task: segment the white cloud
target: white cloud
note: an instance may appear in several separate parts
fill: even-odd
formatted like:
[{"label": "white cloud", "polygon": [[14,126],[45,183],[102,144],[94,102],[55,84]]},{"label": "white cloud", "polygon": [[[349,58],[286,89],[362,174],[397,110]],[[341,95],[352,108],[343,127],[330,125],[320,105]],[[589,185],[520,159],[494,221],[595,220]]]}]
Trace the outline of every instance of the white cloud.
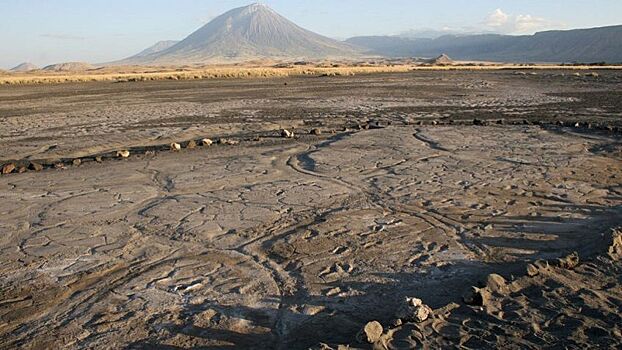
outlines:
[{"label": "white cloud", "polygon": [[486,20],[486,25],[490,27],[500,27],[505,26],[508,22],[510,17],[506,14],[500,9],[497,9],[490,14],[489,15]]},{"label": "white cloud", "polygon": [[540,17],[533,16],[528,14],[524,15],[514,15],[505,13],[502,9],[497,9],[488,15],[483,24],[487,30],[507,34],[529,34],[538,31],[560,26],[560,24]]}]

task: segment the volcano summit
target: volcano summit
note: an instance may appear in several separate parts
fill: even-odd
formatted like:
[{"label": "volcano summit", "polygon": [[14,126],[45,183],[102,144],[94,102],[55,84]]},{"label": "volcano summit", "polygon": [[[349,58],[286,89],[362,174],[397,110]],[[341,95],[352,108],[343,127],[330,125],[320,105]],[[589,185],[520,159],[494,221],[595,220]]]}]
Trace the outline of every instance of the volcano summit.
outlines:
[{"label": "volcano summit", "polygon": [[145,55],[136,55],[121,62],[125,64],[167,64],[190,63],[225,63],[238,62],[261,59],[312,59],[335,58],[351,58],[359,55],[359,50],[355,46],[325,37],[302,28],[280,15],[264,4],[254,4],[234,9],[221,15],[176,44],[164,50]]}]

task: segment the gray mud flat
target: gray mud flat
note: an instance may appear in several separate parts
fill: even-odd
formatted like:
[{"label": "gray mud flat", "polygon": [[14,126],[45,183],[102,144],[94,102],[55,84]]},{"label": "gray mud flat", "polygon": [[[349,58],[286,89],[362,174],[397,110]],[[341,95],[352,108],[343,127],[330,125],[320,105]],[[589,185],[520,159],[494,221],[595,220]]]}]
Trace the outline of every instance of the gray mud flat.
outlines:
[{"label": "gray mud flat", "polygon": [[[81,158],[81,164],[0,176],[0,348],[135,349],[248,348],[300,349],[348,344],[356,348],[464,347],[469,348],[618,347],[622,342],[620,263],[616,246],[610,247],[612,229],[622,226],[622,143],[619,132],[622,89],[622,74],[608,71],[595,80],[551,71],[520,77],[509,72],[418,73],[337,78],[305,78],[245,81],[205,81],[72,85],[0,88],[0,162]],[[390,326],[405,297],[418,297],[435,310],[430,323]],[[477,307],[463,304],[462,295],[493,272],[504,277],[509,286],[495,290],[489,302]],[[236,139],[241,143],[144,154],[139,149],[202,137]],[[357,342],[357,332],[369,321],[378,320],[387,331],[375,345]],[[582,261],[571,269],[543,264],[576,251]],[[133,147],[138,151],[126,159],[90,160],[95,155]],[[526,278],[526,266],[538,260],[539,274]],[[279,138],[280,127],[296,131],[295,139]],[[322,128],[322,135],[309,135],[312,128]],[[475,117],[489,125],[470,125]]]}]

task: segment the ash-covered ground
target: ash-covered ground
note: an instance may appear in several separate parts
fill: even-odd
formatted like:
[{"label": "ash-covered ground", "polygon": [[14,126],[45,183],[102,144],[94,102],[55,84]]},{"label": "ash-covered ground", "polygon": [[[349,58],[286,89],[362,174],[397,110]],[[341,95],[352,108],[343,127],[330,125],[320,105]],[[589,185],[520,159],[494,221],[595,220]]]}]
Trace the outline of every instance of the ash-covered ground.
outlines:
[{"label": "ash-covered ground", "polygon": [[[460,71],[250,80],[136,82],[0,87],[0,165],[6,174],[0,175],[0,348],[134,349],[309,348],[416,348],[420,347],[507,348],[616,348],[622,345],[622,303],[621,268],[622,242],[614,229],[622,225],[622,71],[575,75],[574,71],[498,72],[464,72]],[[401,316],[406,298],[420,298],[432,311],[422,322]],[[379,321],[383,332],[371,338],[361,330],[370,321]],[[282,128],[294,133],[294,137],[282,137]],[[171,150],[170,143],[180,143],[181,151]],[[212,146],[201,144],[206,137],[214,141]],[[129,158],[118,156],[117,151],[128,151]]]}]

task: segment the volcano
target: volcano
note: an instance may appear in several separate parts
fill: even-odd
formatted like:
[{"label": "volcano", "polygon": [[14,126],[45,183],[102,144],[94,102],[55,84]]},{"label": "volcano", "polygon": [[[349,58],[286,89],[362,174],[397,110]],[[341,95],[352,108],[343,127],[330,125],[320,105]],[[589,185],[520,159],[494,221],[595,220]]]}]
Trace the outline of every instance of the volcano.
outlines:
[{"label": "volcano", "polygon": [[356,46],[328,38],[300,27],[265,5],[256,3],[251,5],[231,10],[216,18],[181,41],[166,49],[146,54],[142,53],[120,62],[127,64],[231,63],[262,59],[313,59],[350,58],[358,56],[360,52]]}]

